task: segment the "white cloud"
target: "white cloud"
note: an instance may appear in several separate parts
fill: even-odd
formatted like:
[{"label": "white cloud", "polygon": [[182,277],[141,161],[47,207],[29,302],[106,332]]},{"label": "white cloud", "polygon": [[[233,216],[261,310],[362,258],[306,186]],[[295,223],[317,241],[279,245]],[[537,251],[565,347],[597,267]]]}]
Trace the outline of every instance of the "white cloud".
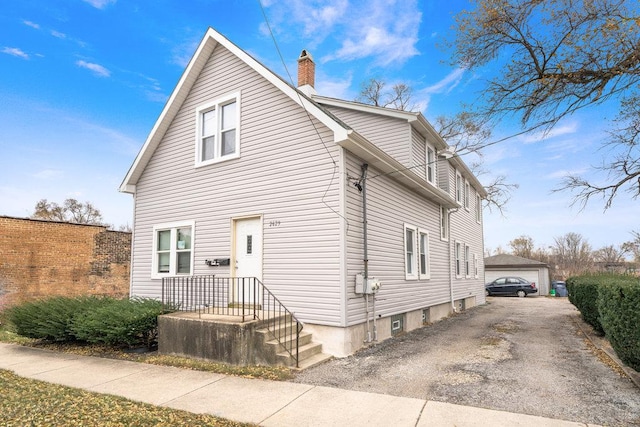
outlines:
[{"label": "white cloud", "polygon": [[[373,63],[378,66],[399,65],[409,58],[420,54],[415,46],[418,40],[418,32],[422,16],[416,1],[383,0],[374,2],[366,0],[356,0],[352,1],[340,0],[319,1],[315,0],[284,0],[269,4],[271,27],[277,33],[281,32],[286,38],[285,30],[290,33],[292,28],[300,27],[299,31],[306,40],[308,47],[313,48],[329,37],[339,41],[339,47],[333,52],[321,58],[322,62],[337,60],[350,61],[366,58],[373,58]],[[259,30],[266,35],[268,31],[263,24]]]},{"label": "white cloud", "polygon": [[98,9],[105,9],[108,5],[115,4],[117,0],[82,0],[85,2]]},{"label": "white cloud", "polygon": [[39,179],[46,180],[51,180],[56,179],[62,176],[63,174],[64,173],[60,170],[54,169],[46,169],[41,171],[34,174],[34,177]]},{"label": "white cloud", "polygon": [[349,91],[352,83],[352,76],[350,73],[345,79],[337,79],[331,80],[324,76],[319,76],[318,83],[316,88],[318,92],[324,96],[342,99],[351,99],[356,97]]},{"label": "white cloud", "polygon": [[63,33],[55,30],[51,30],[50,33],[53,36],[60,39],[65,39],[67,38],[66,34]]},{"label": "white cloud", "polygon": [[25,20],[22,22],[26,25],[35,29],[40,29],[40,25],[31,21]]},{"label": "white cloud", "polygon": [[1,52],[7,54],[18,57],[24,59],[29,59],[29,55],[20,49],[18,48],[4,47]]},{"label": "white cloud", "polygon": [[442,79],[434,84],[423,89],[420,91],[426,94],[441,93],[448,93],[456,87],[460,82],[466,70],[462,68],[457,68]]},{"label": "white cloud", "polygon": [[523,135],[520,139],[526,144],[540,142],[560,136],[566,135],[573,134],[577,132],[579,127],[577,122],[572,122],[561,126],[556,126],[549,131],[535,132],[535,133]]},{"label": "white cloud", "polygon": [[172,57],[171,62],[185,69],[188,64],[196,50],[201,40],[200,36],[191,39],[177,46],[172,49]]},{"label": "white cloud", "polygon": [[83,60],[77,60],[76,65],[82,68],[85,68],[94,72],[97,76],[104,77],[110,77],[111,73],[109,70],[99,64],[87,62]]}]

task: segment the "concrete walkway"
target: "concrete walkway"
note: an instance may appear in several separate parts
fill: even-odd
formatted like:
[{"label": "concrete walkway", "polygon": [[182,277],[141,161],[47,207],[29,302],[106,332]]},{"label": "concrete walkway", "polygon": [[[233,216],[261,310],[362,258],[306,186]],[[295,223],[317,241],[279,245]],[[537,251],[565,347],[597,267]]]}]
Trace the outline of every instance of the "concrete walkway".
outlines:
[{"label": "concrete walkway", "polygon": [[93,392],[111,394],[150,404],[184,410],[195,413],[205,413],[236,421],[279,427],[324,426],[392,426],[399,427],[455,426],[459,427],[484,426],[510,427],[519,426],[564,427],[587,426],[585,424],[417,399],[293,383],[242,378],[211,373],[125,361],[73,355],[0,343],[0,368],[13,371],[20,376],[87,390]]}]

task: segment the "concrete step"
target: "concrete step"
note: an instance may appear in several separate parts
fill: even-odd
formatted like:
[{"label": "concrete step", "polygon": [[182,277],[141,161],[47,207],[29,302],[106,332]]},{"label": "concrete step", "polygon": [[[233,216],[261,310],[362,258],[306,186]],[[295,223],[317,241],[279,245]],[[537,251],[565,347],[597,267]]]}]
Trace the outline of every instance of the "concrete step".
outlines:
[{"label": "concrete step", "polygon": [[[272,332],[265,329],[261,329],[256,331],[258,334],[262,335],[263,342],[268,345],[272,343],[287,345],[290,343],[294,343],[295,346],[296,335],[293,333],[287,335],[281,334],[276,340],[276,335]],[[312,334],[305,331],[301,331],[299,337],[299,344],[300,346],[308,344],[312,341]]]},{"label": "concrete step", "polygon": [[[322,353],[322,344],[316,343],[311,342],[311,343],[299,347],[299,363],[302,361]],[[282,351],[277,354],[276,357],[277,364],[291,367],[295,367],[295,361],[293,357],[287,351]]]},{"label": "concrete step", "polygon": [[296,369],[295,365],[292,369],[300,371],[316,366],[334,358],[332,355],[326,354],[321,352],[314,355],[303,360],[299,360],[299,365]]}]

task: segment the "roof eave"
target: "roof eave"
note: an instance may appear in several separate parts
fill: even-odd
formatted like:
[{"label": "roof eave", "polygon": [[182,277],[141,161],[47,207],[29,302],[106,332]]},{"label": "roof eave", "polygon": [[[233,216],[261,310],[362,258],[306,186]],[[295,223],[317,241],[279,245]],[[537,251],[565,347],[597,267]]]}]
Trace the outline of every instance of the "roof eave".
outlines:
[{"label": "roof eave", "polygon": [[366,139],[351,129],[348,133],[348,138],[338,142],[338,145],[348,150],[390,178],[398,182],[417,193],[447,208],[459,208],[462,206],[454,200],[448,193],[432,185],[410,170]]}]

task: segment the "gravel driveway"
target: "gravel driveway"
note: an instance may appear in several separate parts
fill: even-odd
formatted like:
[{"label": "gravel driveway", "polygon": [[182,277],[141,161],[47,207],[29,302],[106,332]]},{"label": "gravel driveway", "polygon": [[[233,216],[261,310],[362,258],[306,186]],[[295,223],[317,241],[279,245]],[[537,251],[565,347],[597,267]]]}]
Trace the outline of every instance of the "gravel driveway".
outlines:
[{"label": "gravel driveway", "polygon": [[334,360],[298,374],[295,382],[418,398],[609,426],[640,426],[640,390],[631,381],[600,361],[577,326],[577,322],[582,322],[576,309],[564,298],[529,297],[525,298],[490,297],[487,304],[367,348],[350,357]]}]

